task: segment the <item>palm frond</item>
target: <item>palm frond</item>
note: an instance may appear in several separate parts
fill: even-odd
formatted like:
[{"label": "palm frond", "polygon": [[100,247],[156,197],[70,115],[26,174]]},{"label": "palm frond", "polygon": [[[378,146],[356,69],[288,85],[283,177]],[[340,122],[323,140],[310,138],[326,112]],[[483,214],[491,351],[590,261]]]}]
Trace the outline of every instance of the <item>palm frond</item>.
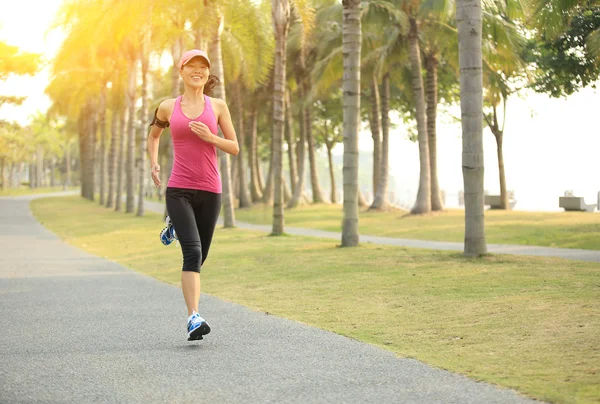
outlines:
[{"label": "palm frond", "polygon": [[590,33],[587,38],[587,47],[588,45],[590,55],[591,55],[597,59],[597,63],[600,63],[600,27]]}]

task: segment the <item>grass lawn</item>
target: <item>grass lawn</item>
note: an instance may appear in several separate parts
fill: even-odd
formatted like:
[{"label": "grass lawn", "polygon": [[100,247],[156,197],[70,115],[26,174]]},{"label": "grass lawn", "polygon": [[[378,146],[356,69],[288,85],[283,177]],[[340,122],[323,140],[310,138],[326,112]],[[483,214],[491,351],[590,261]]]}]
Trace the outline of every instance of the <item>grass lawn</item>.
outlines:
[{"label": "grass lawn", "polygon": [[[54,187],[46,187],[34,188],[32,189],[27,186],[21,186],[17,188],[12,188],[0,189],[0,197],[7,196],[17,196],[37,194],[56,192],[60,192],[64,191],[63,186],[59,185]],[[67,187],[66,191],[71,191],[80,189],[78,187]]]},{"label": "grass lawn", "polygon": [[[490,211],[485,212],[486,238],[488,243],[497,244],[517,244],[581,249],[600,250],[600,213],[574,212],[542,212]],[[405,211],[387,212],[368,212],[362,208],[359,219],[359,234],[413,239],[462,242],[464,238],[464,210],[451,210],[426,216],[409,216]],[[285,223],[289,226],[340,232],[343,213],[341,205],[310,205],[285,210]],[[251,208],[236,210],[236,220],[258,224],[272,224],[273,207],[262,205],[256,205]]]},{"label": "grass lawn", "polygon": [[[333,241],[304,237],[270,237],[264,233],[219,228],[202,274],[203,292],[264,312],[302,322],[391,350],[401,357],[416,358],[434,366],[517,390],[528,396],[551,402],[568,403],[594,403],[600,399],[600,264],[557,259],[494,255],[479,259],[466,259],[457,253],[370,245],[340,250]],[[169,283],[179,285],[181,260],[177,246],[164,247],[158,240],[158,233],[163,225],[159,215],[150,213],[141,218],[111,211],[78,197],[61,197],[32,201],[33,212],[41,222],[71,244]]]}]

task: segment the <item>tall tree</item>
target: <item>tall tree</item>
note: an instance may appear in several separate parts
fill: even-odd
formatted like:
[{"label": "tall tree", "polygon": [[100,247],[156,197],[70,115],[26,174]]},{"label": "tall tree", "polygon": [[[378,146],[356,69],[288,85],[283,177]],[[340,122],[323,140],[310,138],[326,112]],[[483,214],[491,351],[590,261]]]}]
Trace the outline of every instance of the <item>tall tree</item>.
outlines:
[{"label": "tall tree", "polygon": [[[0,84],[12,76],[33,75],[41,68],[41,55],[21,51],[18,47],[10,45],[4,42],[0,41]],[[24,101],[25,97],[15,96],[10,96],[2,95],[0,98],[0,106],[6,103],[19,105]]]},{"label": "tall tree", "polygon": [[[544,24],[550,16],[544,19],[540,18],[545,14],[540,11],[534,15],[541,19],[533,22],[537,24],[537,35],[529,39],[524,52],[524,58],[527,63],[532,77],[532,82],[530,86],[534,91],[547,94],[553,97],[565,97],[574,93],[585,87],[595,87],[600,76],[600,5],[588,6],[581,4],[562,12],[563,19],[557,21],[550,20],[548,25]],[[566,5],[548,2],[547,7],[555,8]]]},{"label": "tall tree", "polygon": [[[215,75],[220,78],[220,82],[216,87],[213,95],[226,101],[225,82],[221,41],[221,37],[224,27],[224,15],[219,7],[215,7],[217,26],[215,30],[213,31],[209,53],[213,62],[213,70]],[[233,203],[233,190],[231,178],[230,159],[227,153],[220,152],[220,169],[222,182],[223,186],[222,191],[223,208],[224,216],[224,227],[228,228],[235,227],[235,219]]]},{"label": "tall tree", "polygon": [[358,139],[360,112],[360,80],[361,38],[360,0],[343,0],[343,19],[342,23],[343,41],[344,78],[343,83],[343,128],[344,148],[343,171],[344,200],[343,207],[342,238],[341,245],[345,247],[357,246],[359,244],[358,213]]},{"label": "tall tree", "polygon": [[482,19],[481,0],[458,0],[456,4],[456,17],[458,33],[460,77],[462,137],[462,161],[465,196],[465,231],[464,254],[468,256],[479,256],[487,253],[484,219],[484,163],[482,134],[483,130],[483,91],[482,68]]},{"label": "tall tree", "polygon": [[[521,58],[524,41],[523,30],[517,19],[524,20],[524,13],[518,2],[506,2],[502,0],[486,2],[482,11],[484,21],[482,34],[485,39],[485,50],[483,54],[483,83],[487,91],[484,97],[484,118],[496,141],[500,190],[500,209],[510,209],[507,190],[503,148],[504,132],[508,97],[512,94],[518,92],[526,81],[525,66]],[[500,107],[502,107],[502,120],[498,120]]]},{"label": "tall tree", "polygon": [[331,188],[330,189],[330,199],[332,203],[337,203],[337,193],[335,175],[335,169],[333,161],[332,149],[343,140],[342,135],[343,115],[341,89],[327,98],[321,97],[315,102],[315,124],[317,136],[316,137],[317,142],[325,145],[327,150]]},{"label": "tall tree", "polygon": [[[317,2],[313,0],[295,0],[294,5],[295,23],[290,34],[290,45],[292,56],[296,61],[294,69],[298,91],[298,104],[300,124],[300,141],[298,145],[299,156],[304,154],[305,143],[301,140],[305,138],[307,155],[308,154],[313,203],[326,203],[320,184],[317,166],[316,148],[312,122],[314,85],[311,66],[314,62],[317,53],[318,33],[316,29],[318,26],[315,22],[315,15]],[[289,206],[295,206],[299,201],[303,192],[303,184],[298,183]],[[298,161],[299,167],[304,169],[303,162]],[[330,1],[320,2],[326,5]]]},{"label": "tall tree", "polygon": [[272,17],[275,42],[274,88],[273,97],[273,147],[274,193],[273,220],[272,231],[272,235],[280,235],[284,233],[284,212],[283,177],[283,140],[284,134],[285,112],[286,68],[286,45],[289,28],[290,12],[290,5],[288,0],[272,0]]}]

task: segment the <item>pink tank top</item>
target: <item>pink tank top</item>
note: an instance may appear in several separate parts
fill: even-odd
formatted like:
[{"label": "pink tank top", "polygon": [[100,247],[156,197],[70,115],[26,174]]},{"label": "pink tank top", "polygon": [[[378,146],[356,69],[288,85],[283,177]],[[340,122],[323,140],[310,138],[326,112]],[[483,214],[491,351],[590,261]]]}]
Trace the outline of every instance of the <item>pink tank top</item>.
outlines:
[{"label": "pink tank top", "polygon": [[181,95],[176,100],[170,123],[174,154],[174,161],[171,175],[167,187],[183,188],[208,191],[215,193],[222,193],[220,174],[218,168],[216,147],[200,139],[189,127],[189,122],[198,121],[207,125],[212,133],[217,136],[218,132],[217,121],[209,97],[204,94],[205,104],[204,110],[200,116],[191,119],[184,115],[181,109]]}]

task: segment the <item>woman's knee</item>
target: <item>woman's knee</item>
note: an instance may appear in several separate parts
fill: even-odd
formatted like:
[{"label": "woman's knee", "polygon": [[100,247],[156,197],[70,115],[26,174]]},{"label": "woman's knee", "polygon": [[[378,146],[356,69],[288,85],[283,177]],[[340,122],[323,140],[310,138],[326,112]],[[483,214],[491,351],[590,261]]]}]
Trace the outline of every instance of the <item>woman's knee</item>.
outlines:
[{"label": "woman's knee", "polygon": [[182,270],[185,271],[200,272],[201,265],[202,261],[202,250],[200,245],[182,245],[183,261],[183,266]]}]

